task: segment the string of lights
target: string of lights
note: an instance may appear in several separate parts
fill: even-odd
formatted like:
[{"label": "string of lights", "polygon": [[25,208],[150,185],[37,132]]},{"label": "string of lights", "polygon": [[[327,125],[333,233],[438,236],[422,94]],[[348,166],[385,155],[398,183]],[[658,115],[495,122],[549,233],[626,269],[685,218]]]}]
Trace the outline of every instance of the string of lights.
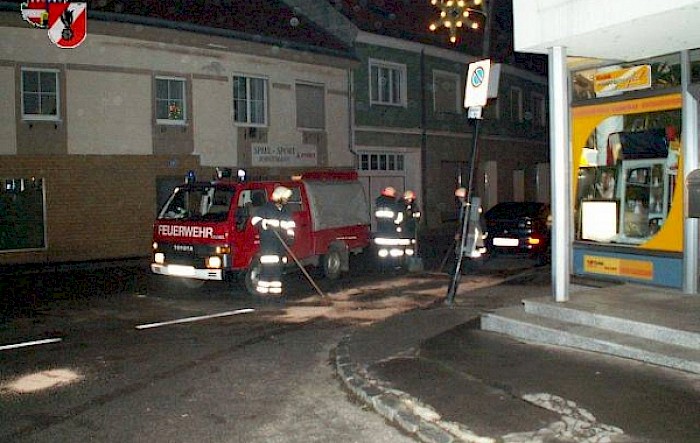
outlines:
[{"label": "string of lights", "polygon": [[444,27],[449,31],[450,37],[450,42],[457,43],[458,33],[459,29],[465,27],[475,30],[479,29],[480,25],[476,17],[484,18],[486,14],[481,8],[485,0],[431,0],[431,4],[440,9],[440,16],[439,20],[430,24],[429,29],[435,32],[439,27]]}]

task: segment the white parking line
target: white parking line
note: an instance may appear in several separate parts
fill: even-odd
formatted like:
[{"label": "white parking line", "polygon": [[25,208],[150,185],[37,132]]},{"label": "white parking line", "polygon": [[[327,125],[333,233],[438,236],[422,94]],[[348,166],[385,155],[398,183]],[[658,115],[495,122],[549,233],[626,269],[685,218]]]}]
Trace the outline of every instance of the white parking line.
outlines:
[{"label": "white parking line", "polygon": [[140,330],[158,327],[168,325],[181,323],[194,322],[213,318],[236,315],[241,314],[250,313],[256,310],[252,308],[245,308],[232,311],[228,311],[219,313],[201,316],[191,317],[173,320],[169,321],[146,324],[136,326],[135,328]]},{"label": "white parking line", "polygon": [[53,338],[51,339],[45,339],[25,342],[7,345],[0,346],[0,351],[8,350],[13,349],[31,346],[47,344],[56,343],[63,340],[60,338]]}]

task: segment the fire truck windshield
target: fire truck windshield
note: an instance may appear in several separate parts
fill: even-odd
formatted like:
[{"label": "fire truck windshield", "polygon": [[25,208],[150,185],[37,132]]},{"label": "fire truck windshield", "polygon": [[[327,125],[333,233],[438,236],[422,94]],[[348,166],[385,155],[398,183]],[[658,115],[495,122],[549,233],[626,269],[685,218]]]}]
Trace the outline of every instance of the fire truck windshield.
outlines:
[{"label": "fire truck windshield", "polygon": [[218,188],[211,186],[193,185],[195,186],[185,186],[176,188],[160,212],[159,219],[195,220],[210,221],[223,221],[227,219],[234,191],[229,189]]}]

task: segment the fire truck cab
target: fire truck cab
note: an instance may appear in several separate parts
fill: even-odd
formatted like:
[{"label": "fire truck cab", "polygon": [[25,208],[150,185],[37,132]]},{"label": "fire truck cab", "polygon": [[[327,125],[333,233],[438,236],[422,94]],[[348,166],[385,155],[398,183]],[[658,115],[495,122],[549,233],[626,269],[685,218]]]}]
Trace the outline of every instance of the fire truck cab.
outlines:
[{"label": "fire truck cab", "polygon": [[[244,276],[247,290],[253,293],[259,271],[258,251],[259,247],[258,229],[250,223],[257,210],[269,200],[275,187],[281,185],[288,187],[293,193],[287,204],[296,224],[295,239],[290,249],[302,265],[322,266],[325,278],[336,279],[349,269],[349,255],[361,252],[370,245],[370,209],[364,190],[354,171],[325,171],[307,173],[286,181],[253,181],[225,178],[209,182],[197,182],[192,174],[185,183],[174,190],[159,213],[153,227],[153,251],[151,269],[153,273],[177,278],[190,287],[198,286],[208,280],[225,280],[232,276]],[[296,266],[290,256],[289,265]]]}]

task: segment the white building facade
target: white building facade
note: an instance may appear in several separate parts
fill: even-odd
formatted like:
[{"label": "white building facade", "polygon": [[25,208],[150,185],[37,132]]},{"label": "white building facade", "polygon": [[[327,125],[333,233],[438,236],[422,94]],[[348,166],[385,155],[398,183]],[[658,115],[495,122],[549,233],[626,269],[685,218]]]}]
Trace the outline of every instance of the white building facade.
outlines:
[{"label": "white building facade", "polygon": [[5,185],[0,198],[4,211],[0,245],[0,263],[54,262],[144,256],[150,252],[151,224],[164,197],[191,169],[204,180],[212,178],[215,167],[246,168],[250,177],[283,178],[312,169],[353,169],[355,160],[350,148],[349,71],[356,62],[350,49],[333,49],[273,40],[260,35],[244,36],[219,30],[215,32],[137,17],[90,16],[86,40],[75,49],[59,49],[47,37],[46,30],[34,28],[22,20],[18,4],[16,10],[0,9],[0,34],[4,43],[0,55],[0,176]]}]

